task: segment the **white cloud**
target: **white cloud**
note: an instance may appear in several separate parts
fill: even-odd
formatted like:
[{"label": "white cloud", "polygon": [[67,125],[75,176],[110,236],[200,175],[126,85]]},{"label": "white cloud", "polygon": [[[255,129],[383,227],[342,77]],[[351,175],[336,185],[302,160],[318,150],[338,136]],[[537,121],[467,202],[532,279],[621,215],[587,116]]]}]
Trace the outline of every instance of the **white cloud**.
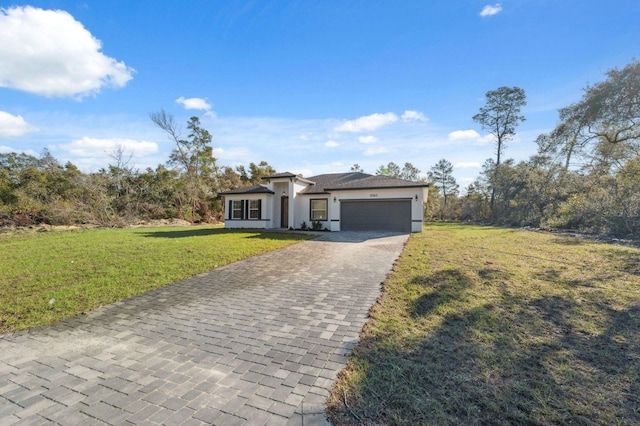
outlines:
[{"label": "white cloud", "polygon": [[105,158],[105,154],[109,154],[121,148],[127,156],[131,154],[135,157],[141,157],[158,152],[158,146],[155,142],[141,141],[131,139],[119,138],[101,139],[86,137],[81,138],[83,139],[75,140],[68,144],[58,145],[58,148],[69,153],[71,155],[78,157],[90,157]]},{"label": "white cloud", "polygon": [[340,146],[338,145],[340,144],[332,140],[328,141],[324,144],[327,147],[332,148]]},{"label": "white cloud", "polygon": [[368,136],[362,136],[358,138],[359,142],[367,144],[376,142],[379,140],[375,137],[370,135]]},{"label": "white cloud", "polygon": [[448,138],[449,141],[473,141],[475,146],[476,145],[482,146],[491,144],[495,141],[495,137],[491,134],[488,134],[484,136],[480,136],[478,132],[474,130],[458,130],[453,132],[449,133]]},{"label": "white cloud", "polygon": [[23,117],[19,115],[14,115],[0,110],[0,138],[7,138],[18,137],[37,130],[37,129],[25,121]]},{"label": "white cloud", "polygon": [[354,120],[345,121],[334,129],[337,132],[350,132],[354,133],[366,131],[372,131],[397,121],[398,117],[393,113],[389,112],[390,113],[376,113],[358,118]]},{"label": "white cloud", "polygon": [[479,138],[480,136],[477,131],[473,130],[458,130],[453,132],[449,133],[448,138],[448,140],[452,141],[465,140],[470,140]]},{"label": "white cloud", "polygon": [[385,147],[378,147],[376,148],[372,148],[365,150],[363,154],[366,156],[371,156],[380,154],[389,153],[390,151],[391,150]]},{"label": "white cloud", "polygon": [[249,150],[245,148],[238,148],[230,150],[226,150],[220,147],[212,148],[212,153],[217,159],[232,160],[244,160],[248,158],[251,154]]},{"label": "white cloud", "polygon": [[81,97],[98,93],[102,87],[122,88],[131,78],[135,70],[101,53],[102,44],[98,40],[67,12],[59,10],[45,10],[29,6],[0,9],[0,87],[10,88],[48,97]]},{"label": "white cloud", "polygon": [[454,168],[459,169],[465,169],[480,168],[480,163],[476,162],[458,162],[454,164]]},{"label": "white cloud", "polygon": [[308,169],[296,169],[286,170],[289,171],[291,173],[305,177],[309,177],[314,175],[312,171],[313,170],[306,168]]},{"label": "white cloud", "polygon": [[488,145],[494,143],[496,139],[494,135],[490,134],[487,134],[486,136],[480,137],[476,140],[476,144],[481,146]]},{"label": "white cloud", "polygon": [[410,110],[406,110],[402,115],[401,117],[404,123],[405,122],[424,122],[428,121],[428,119],[422,112]]},{"label": "white cloud", "polygon": [[212,105],[208,103],[206,99],[200,98],[185,98],[181,96],[177,100],[176,98],[176,103],[181,104],[187,110],[204,110],[207,114],[211,113]]},{"label": "white cloud", "polygon": [[494,5],[485,5],[480,14],[481,17],[486,17],[495,15],[501,12],[502,11],[502,7],[500,3],[498,3]]},{"label": "white cloud", "polygon": [[37,154],[34,150],[28,149],[27,150],[17,149],[7,146],[0,146],[0,153],[25,153],[25,154],[33,156],[38,157],[38,152]]}]

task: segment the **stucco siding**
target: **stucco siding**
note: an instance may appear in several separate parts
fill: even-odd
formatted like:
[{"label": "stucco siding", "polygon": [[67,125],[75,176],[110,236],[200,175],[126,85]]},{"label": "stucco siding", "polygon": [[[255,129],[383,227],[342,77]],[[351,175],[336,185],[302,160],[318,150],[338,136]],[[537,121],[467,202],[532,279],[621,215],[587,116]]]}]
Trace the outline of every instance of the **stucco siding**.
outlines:
[{"label": "stucco siding", "polygon": [[[225,219],[227,228],[301,228],[304,222],[308,227],[313,227],[314,217],[325,217],[324,204],[312,200],[326,200],[326,220],[320,220],[322,227],[334,231],[341,231],[341,203],[357,201],[360,208],[345,210],[352,216],[347,219],[356,219],[355,226],[374,228],[378,222],[381,228],[394,228],[393,222],[410,223],[411,232],[421,232],[423,225],[423,210],[428,192],[426,186],[391,177],[375,176],[359,173],[354,173],[318,175],[309,180],[287,172],[274,175],[266,178],[267,187],[253,186],[240,191],[234,190],[222,194],[225,198]],[[241,216],[236,204],[236,218],[232,218],[228,202],[235,200],[261,200],[261,213],[259,219],[249,219],[250,215],[256,218],[255,207],[248,212],[244,210]],[[372,203],[366,206],[366,202],[392,200],[398,202],[385,205]],[[288,209],[283,219],[283,201],[287,201]],[[407,219],[407,209],[410,205],[410,220]],[[375,209],[369,213],[368,207]],[[401,229],[409,229],[403,225]]]},{"label": "stucco siding", "polygon": [[[272,211],[272,197],[265,194],[237,194],[232,195],[226,195],[224,200],[225,206],[225,212],[224,216],[225,220],[225,228],[255,228],[262,229],[271,227],[272,217],[271,213]],[[237,200],[261,200],[260,219],[232,219],[231,216],[232,213],[229,208],[229,203]]]},{"label": "stucco siding", "polygon": [[[411,232],[421,232],[423,225],[423,211],[424,199],[426,190],[422,188],[381,188],[383,189],[339,191],[332,191],[330,199],[330,204],[335,207],[330,212],[331,228],[332,232],[341,230],[340,221],[340,211],[339,204],[341,200],[369,200],[373,201],[377,200],[394,199],[411,199]],[[337,201],[333,202],[334,195]]]},{"label": "stucco siding", "polygon": [[321,220],[320,222],[323,228],[331,230],[331,217],[334,206],[332,198],[329,194],[314,194],[310,195],[304,194],[299,194],[297,203],[298,213],[296,225],[296,228],[300,228],[304,221],[308,227],[312,227],[311,212],[310,210],[311,206],[311,200],[327,200],[327,220]]}]

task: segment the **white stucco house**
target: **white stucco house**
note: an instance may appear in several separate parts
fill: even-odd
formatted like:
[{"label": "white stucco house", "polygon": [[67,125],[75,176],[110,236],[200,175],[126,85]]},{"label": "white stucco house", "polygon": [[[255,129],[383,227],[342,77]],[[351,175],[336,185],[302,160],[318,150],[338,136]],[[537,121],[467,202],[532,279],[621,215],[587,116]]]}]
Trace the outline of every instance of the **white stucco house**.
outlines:
[{"label": "white stucco house", "polygon": [[310,228],[314,222],[319,223],[322,228],[332,231],[374,231],[421,232],[423,227],[423,206],[428,194],[428,184],[409,181],[392,177],[366,174],[357,172],[324,174],[307,178],[287,172],[263,177],[264,184],[235,189],[220,193],[225,198],[225,227],[229,228],[298,229],[303,227],[303,223]]}]

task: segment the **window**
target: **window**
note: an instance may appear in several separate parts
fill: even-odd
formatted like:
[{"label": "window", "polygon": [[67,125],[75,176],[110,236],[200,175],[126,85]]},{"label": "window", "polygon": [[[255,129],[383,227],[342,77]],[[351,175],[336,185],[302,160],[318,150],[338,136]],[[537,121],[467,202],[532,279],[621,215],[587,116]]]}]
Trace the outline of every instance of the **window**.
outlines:
[{"label": "window", "polygon": [[315,221],[317,220],[322,221],[327,220],[328,215],[327,210],[328,199],[316,199],[311,201],[310,212],[310,220]]},{"label": "window", "polygon": [[260,200],[249,200],[249,219],[260,219]]},{"label": "window", "polygon": [[242,200],[233,200],[232,203],[231,215],[231,219],[243,219],[243,204],[244,204]]},{"label": "window", "polygon": [[262,200],[229,200],[229,219],[234,220],[261,220],[261,212]]}]

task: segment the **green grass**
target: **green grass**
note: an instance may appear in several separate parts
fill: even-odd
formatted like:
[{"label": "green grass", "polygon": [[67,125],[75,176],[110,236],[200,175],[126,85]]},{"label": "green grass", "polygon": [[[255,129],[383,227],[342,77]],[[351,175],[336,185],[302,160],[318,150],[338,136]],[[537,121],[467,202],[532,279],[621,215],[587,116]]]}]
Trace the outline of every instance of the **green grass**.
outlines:
[{"label": "green grass", "polygon": [[426,227],[423,233],[412,235],[393,272],[385,282],[382,297],[371,311],[371,318],[364,329],[361,342],[349,358],[347,368],[341,372],[329,399],[328,413],[334,424],[451,424],[640,424],[640,250],[544,233],[498,228],[446,224]]},{"label": "green grass", "polygon": [[253,255],[292,244],[310,237],[298,234],[263,233],[248,231],[234,231],[209,226],[201,227],[106,229],[105,228],[47,232],[17,231],[0,234],[0,333],[47,324],[144,292]]}]

